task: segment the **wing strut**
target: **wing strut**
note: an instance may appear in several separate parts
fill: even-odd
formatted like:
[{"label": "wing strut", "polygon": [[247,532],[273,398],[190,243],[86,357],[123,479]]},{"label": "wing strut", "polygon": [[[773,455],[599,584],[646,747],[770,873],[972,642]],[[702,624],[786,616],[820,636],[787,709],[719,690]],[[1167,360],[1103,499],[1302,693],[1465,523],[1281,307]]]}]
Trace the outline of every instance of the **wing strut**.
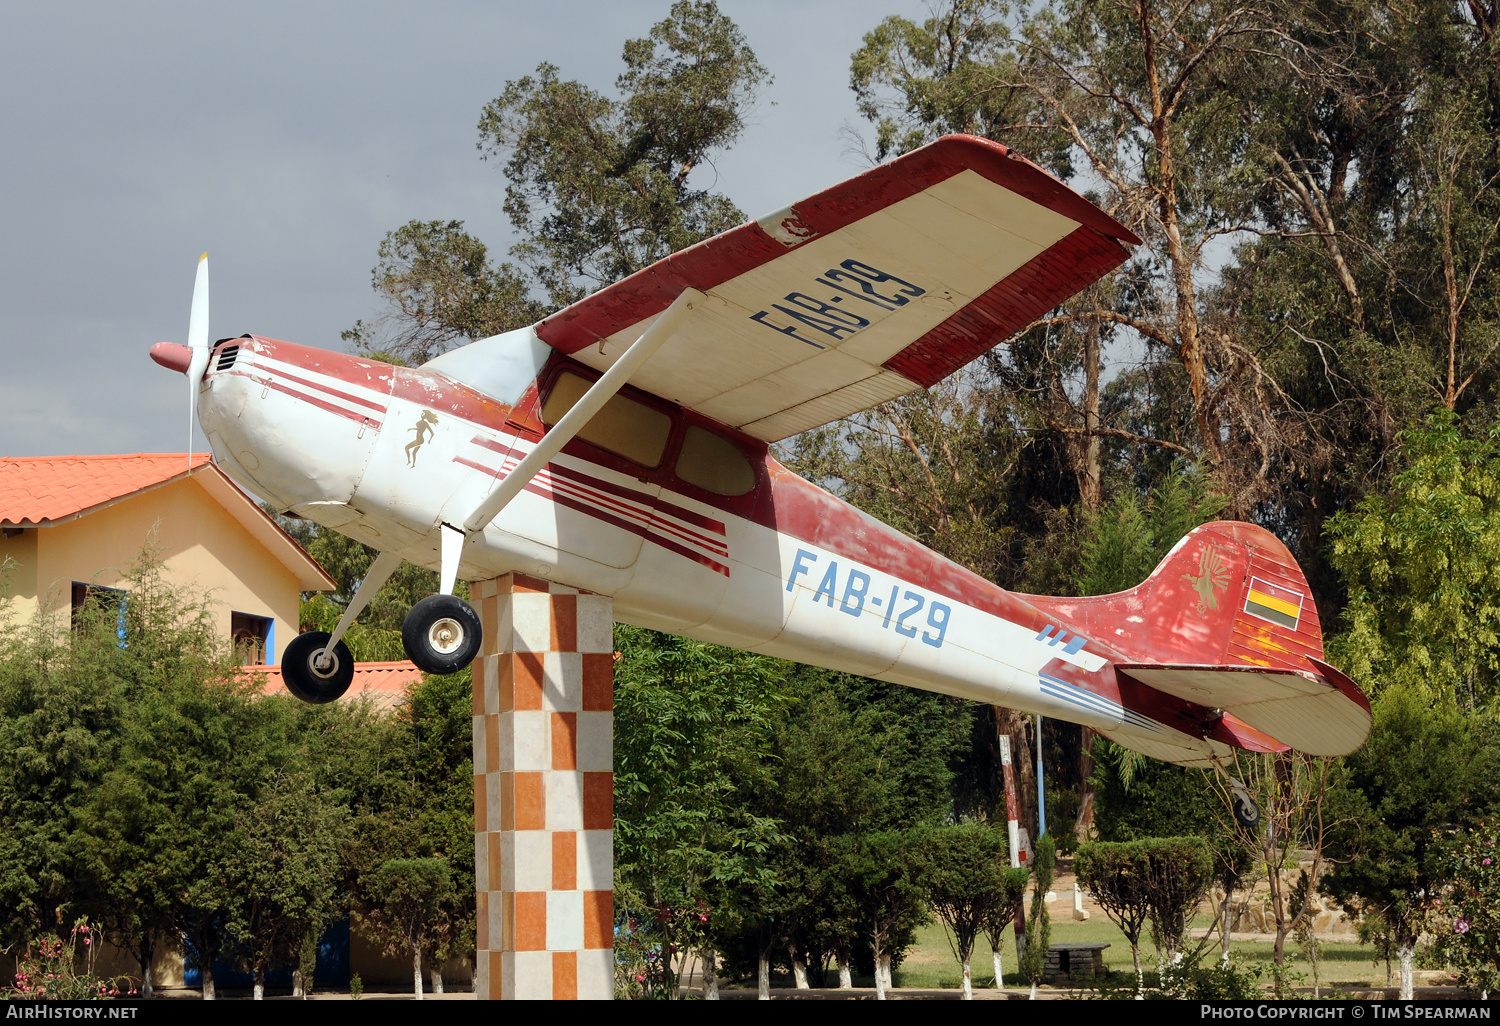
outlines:
[{"label": "wing strut", "polygon": [[402,562],[402,558],[396,551],[386,551],[378,554],[350,601],[328,641],[313,657],[314,663],[320,671],[327,669],[331,662],[332,651],[359,614],[368,606],[375,594]]},{"label": "wing strut", "polygon": [[526,485],[592,418],[624,385],[635,371],[675,333],[704,297],[700,291],[688,287],[671,304],[589,389],[569,411],[548,431],[537,445],[464,522],[462,529],[465,536],[482,531],[523,489]]}]

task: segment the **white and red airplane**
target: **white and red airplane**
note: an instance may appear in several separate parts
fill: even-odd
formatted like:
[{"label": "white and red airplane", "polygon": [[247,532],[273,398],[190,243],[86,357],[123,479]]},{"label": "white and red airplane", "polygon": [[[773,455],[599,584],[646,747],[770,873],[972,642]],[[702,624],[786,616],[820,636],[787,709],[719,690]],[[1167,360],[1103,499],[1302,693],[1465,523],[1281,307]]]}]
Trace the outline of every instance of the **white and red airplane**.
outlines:
[{"label": "white and red airplane", "polygon": [[291,691],[310,702],[333,701],[349,686],[353,663],[340,637],[402,559],[440,571],[441,591],[414,606],[402,631],[410,658],[428,672],[454,672],[475,658],[481,625],[470,606],[450,594],[455,582],[518,572],[609,596],[622,622],[1085,724],[1129,748],[1173,763],[1219,767],[1234,749],[1340,755],[1360,747],[1370,729],[1369,703],[1357,685],[1324,661],[1320,625],[1307,583],[1290,553],[1271,533],[1247,523],[1212,522],[1184,537],[1143,585],[1095,599],[1012,595],[791,473],[768,452],[768,444],[935,384],[1123,262],[1138,238],[1039,168],[993,141],[951,135],[775,213],[673,255],[531,326],[457,348],[414,370],[248,334],[207,345],[207,260],[200,265],[188,346],[160,342],[150,355],[186,375],[217,464],[276,507],[368,544],[380,552],[333,634],[304,633],[285,649],[283,674]]}]

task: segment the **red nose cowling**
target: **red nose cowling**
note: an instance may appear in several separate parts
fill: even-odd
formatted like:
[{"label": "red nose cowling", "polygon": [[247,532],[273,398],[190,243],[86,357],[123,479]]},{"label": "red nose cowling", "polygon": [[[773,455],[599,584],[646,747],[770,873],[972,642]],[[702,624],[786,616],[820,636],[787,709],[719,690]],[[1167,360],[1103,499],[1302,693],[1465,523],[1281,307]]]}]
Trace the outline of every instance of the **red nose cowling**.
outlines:
[{"label": "red nose cowling", "polygon": [[160,342],[153,345],[150,350],[150,355],[153,361],[166,368],[186,374],[189,368],[192,357],[192,351],[190,347],[175,343],[167,342]]}]

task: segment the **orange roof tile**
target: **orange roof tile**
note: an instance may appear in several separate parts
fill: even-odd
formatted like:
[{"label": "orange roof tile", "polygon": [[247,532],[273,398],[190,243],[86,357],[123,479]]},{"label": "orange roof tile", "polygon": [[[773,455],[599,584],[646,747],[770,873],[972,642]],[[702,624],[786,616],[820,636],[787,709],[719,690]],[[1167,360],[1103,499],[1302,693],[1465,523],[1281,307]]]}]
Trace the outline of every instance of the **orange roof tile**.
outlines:
[{"label": "orange roof tile", "polygon": [[[422,672],[411,661],[356,663],[353,682],[342,700],[368,698],[376,709],[383,712],[391,710],[402,701],[408,688],[421,680]],[[261,678],[260,689],[263,694],[286,693],[281,667],[277,666],[247,666],[241,668],[242,672]]]},{"label": "orange roof tile", "polygon": [[[139,453],[126,455],[67,456],[19,458],[0,458],[0,523],[13,526],[37,526],[67,518],[173,480],[187,473],[189,459],[186,453],[168,454]],[[207,452],[191,456],[194,470],[211,462]]]}]

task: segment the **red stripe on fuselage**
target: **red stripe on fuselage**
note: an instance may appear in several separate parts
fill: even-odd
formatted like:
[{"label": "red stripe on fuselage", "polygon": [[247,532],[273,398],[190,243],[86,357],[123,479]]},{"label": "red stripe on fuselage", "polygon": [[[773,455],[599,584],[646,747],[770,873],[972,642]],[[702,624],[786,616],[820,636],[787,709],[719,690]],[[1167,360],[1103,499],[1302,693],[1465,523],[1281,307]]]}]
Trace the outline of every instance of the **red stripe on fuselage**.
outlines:
[{"label": "red stripe on fuselage", "polygon": [[[654,544],[699,563],[727,577],[731,574],[728,566],[653,532],[645,525],[617,516],[573,498],[533,479],[526,486],[526,490],[591,517],[636,535]],[[504,473],[460,456],[454,456],[454,462],[482,472],[498,479],[503,478]]]},{"label": "red stripe on fuselage", "polygon": [[361,424],[379,430],[381,422],[361,413],[334,404],[289,387],[269,378],[238,371],[229,371],[228,375],[245,377],[254,382],[310,404],[316,407]]}]

